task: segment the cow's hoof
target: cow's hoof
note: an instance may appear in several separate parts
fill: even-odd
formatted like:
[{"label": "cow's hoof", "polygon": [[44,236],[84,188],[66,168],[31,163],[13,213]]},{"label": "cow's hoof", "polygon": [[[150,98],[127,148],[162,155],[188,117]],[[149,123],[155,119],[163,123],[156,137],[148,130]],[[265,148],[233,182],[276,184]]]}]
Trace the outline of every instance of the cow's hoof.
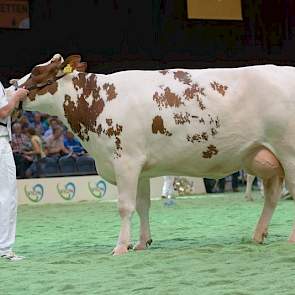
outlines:
[{"label": "cow's hoof", "polygon": [[143,250],[147,249],[152,243],[152,239],[150,239],[146,242],[140,241],[135,245],[136,246],[132,249],[136,251]]},{"label": "cow's hoof", "polygon": [[245,196],[245,200],[248,201],[253,202],[255,200],[251,197]]},{"label": "cow's hoof", "polygon": [[112,254],[113,256],[117,256],[122,255],[128,253],[128,249],[129,250],[133,248],[131,244],[127,245],[129,246],[125,245],[121,245],[117,246],[113,249]]},{"label": "cow's hoof", "polygon": [[265,238],[267,238],[268,234],[268,233],[266,230],[265,232],[259,233],[255,233],[255,235],[253,237],[253,241],[258,244],[263,244]]}]

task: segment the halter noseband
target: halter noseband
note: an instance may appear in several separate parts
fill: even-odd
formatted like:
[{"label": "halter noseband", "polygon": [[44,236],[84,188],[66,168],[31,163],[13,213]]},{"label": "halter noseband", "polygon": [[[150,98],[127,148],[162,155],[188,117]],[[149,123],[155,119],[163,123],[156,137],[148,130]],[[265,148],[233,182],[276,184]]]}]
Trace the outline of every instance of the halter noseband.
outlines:
[{"label": "halter noseband", "polygon": [[[64,77],[67,74],[63,74],[55,79],[49,80],[43,83],[38,83],[27,88],[24,89],[28,89],[26,90],[30,91],[37,89],[40,89],[46,86],[48,86],[52,84],[58,80]],[[18,107],[15,109],[19,112],[23,112],[23,101],[20,101]],[[14,81],[13,85],[15,88],[16,91],[18,89],[22,86],[19,86],[17,81]],[[31,77],[30,75],[29,80]]]}]

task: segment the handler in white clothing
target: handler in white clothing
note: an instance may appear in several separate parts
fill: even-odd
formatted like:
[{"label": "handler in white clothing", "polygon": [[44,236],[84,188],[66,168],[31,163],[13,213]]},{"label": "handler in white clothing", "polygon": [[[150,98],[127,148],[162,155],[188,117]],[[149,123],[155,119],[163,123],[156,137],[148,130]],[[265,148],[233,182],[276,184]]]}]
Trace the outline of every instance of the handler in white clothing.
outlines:
[{"label": "handler in white clothing", "polygon": [[16,170],[12,151],[9,142],[11,139],[11,122],[10,115],[16,106],[27,97],[28,91],[22,88],[17,90],[9,97],[6,96],[2,85],[0,82],[0,257],[13,261],[22,259],[23,257],[15,255],[12,251],[12,247],[15,241],[17,206]]}]

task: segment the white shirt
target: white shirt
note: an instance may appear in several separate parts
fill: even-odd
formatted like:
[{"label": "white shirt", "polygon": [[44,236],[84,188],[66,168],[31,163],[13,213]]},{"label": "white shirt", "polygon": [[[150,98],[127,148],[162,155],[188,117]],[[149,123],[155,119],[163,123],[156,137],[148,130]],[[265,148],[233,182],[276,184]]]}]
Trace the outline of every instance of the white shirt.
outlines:
[{"label": "white shirt", "polygon": [[[0,119],[0,122],[7,124],[7,128],[3,126],[0,125],[0,136],[9,136],[9,137],[11,141],[11,120],[10,116],[4,119]],[[6,95],[5,94],[4,88],[0,81],[0,109],[8,104],[8,99]]]}]

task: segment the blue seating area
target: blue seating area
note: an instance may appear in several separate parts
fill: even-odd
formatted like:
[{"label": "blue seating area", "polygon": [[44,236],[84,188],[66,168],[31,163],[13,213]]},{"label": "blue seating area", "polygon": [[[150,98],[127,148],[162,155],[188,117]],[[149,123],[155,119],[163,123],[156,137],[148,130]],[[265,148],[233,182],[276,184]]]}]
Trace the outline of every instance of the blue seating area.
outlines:
[{"label": "blue seating area", "polygon": [[41,168],[40,177],[46,177],[67,176],[90,175],[96,175],[97,172],[94,159],[88,155],[84,155],[77,158],[67,155],[59,158],[51,157],[46,157],[41,160]]}]

